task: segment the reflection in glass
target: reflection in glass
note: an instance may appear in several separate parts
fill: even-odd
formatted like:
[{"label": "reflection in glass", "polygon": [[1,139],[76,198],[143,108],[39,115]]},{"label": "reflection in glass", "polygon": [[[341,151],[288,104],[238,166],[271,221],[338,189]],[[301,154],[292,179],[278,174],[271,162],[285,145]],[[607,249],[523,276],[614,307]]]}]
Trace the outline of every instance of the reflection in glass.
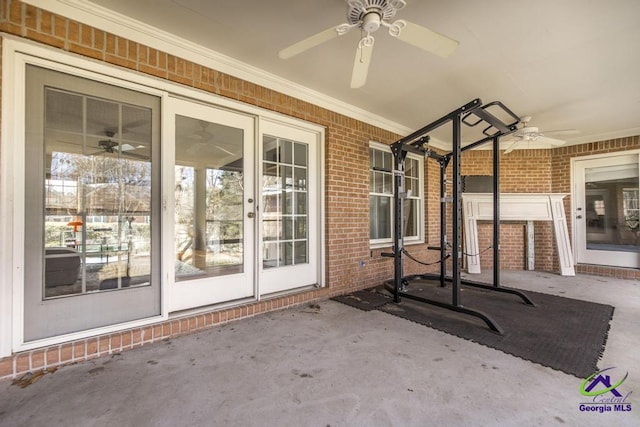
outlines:
[{"label": "reflection in glass", "polygon": [[239,273],[243,271],[244,256],[243,235],[243,178],[243,130],[179,115],[176,118],[175,215],[176,281]]},{"label": "reflection in glass", "polygon": [[585,214],[587,237],[587,249],[626,252],[640,252],[638,218],[639,209],[638,196],[638,163],[633,163],[590,168],[585,168]]},{"label": "reflection in glass", "polygon": [[307,251],[307,221],[308,209],[307,200],[308,162],[308,148],[306,144],[264,135],[263,143],[262,210],[263,268],[270,268],[307,263],[308,256]]},{"label": "reflection in glass", "polygon": [[[44,228],[45,298],[74,295],[150,284],[151,218],[151,131],[152,115],[150,109],[48,88],[45,92],[45,197]],[[127,117],[136,117],[136,123],[128,121]]]}]

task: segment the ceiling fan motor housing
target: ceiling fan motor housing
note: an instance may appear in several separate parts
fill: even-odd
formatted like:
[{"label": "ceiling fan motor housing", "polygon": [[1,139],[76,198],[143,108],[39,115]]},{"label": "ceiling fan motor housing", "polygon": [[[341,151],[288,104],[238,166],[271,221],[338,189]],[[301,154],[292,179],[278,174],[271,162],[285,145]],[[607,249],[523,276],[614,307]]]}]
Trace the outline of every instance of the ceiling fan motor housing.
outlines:
[{"label": "ceiling fan motor housing", "polygon": [[365,32],[373,32],[380,28],[381,22],[389,23],[399,9],[403,8],[407,4],[403,1],[395,0],[350,0],[348,3],[348,9],[347,16],[348,20],[351,25],[359,25]]},{"label": "ceiling fan motor housing", "polygon": [[362,24],[362,28],[365,32],[370,33],[374,32],[379,29],[381,20],[380,15],[376,12],[370,12],[363,16]]}]

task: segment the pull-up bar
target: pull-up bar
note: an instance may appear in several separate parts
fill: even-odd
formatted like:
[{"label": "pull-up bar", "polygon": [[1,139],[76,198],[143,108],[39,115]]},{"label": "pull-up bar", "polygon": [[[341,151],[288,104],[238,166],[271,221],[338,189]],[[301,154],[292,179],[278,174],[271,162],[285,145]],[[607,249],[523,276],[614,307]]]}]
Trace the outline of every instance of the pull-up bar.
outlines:
[{"label": "pull-up bar", "polygon": [[[497,101],[483,105],[479,98],[470,102],[392,144],[391,149],[394,156],[394,240],[393,253],[383,255],[394,258],[394,271],[393,288],[386,288],[393,293],[395,302],[399,303],[402,297],[442,307],[481,318],[493,331],[502,334],[502,329],[486,314],[480,311],[465,307],[461,304],[460,289],[461,284],[517,295],[527,304],[533,306],[533,302],[522,292],[512,289],[499,287],[499,138],[517,130],[519,119],[514,113],[501,103]],[[493,141],[493,155],[494,229],[493,241],[494,259],[494,286],[460,279],[462,257],[461,240],[462,213],[461,204],[462,190],[460,168],[461,152],[481,146]],[[441,204],[440,219],[440,272],[438,276],[427,274],[403,277],[403,253],[405,252],[403,238],[403,200],[406,196],[404,189],[404,163],[408,152],[414,153],[436,160],[440,166],[440,200]],[[446,282],[452,282],[452,303],[447,303],[429,299],[409,293],[406,288],[410,280],[439,278],[442,288]],[[451,160],[453,164],[452,231],[451,251],[452,269],[452,277],[447,277],[445,260],[450,257],[446,253],[447,242],[446,237],[446,170]],[[429,133],[448,123],[452,123],[452,151],[444,155],[436,153],[427,147],[430,138]],[[472,127],[482,124],[488,125],[482,131],[483,137],[463,147],[461,145],[462,134],[461,129],[462,124]],[[492,108],[497,110],[506,116],[506,122],[488,110]]]}]

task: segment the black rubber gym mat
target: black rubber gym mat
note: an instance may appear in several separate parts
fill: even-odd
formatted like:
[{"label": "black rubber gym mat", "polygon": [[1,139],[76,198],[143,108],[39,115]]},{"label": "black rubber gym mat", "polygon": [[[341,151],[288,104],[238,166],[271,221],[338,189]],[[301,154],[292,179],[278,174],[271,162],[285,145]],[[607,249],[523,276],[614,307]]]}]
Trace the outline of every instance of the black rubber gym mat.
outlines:
[{"label": "black rubber gym mat", "polygon": [[363,290],[354,292],[350,294],[343,295],[332,298],[334,300],[359,309],[366,311],[374,310],[391,301],[391,299],[376,292],[373,290]]},{"label": "black rubber gym mat", "polygon": [[[479,318],[404,298],[401,303],[377,304],[379,310],[504,352],[578,377],[583,378],[598,370],[597,363],[604,349],[611,319],[615,310],[612,306],[528,291],[524,291],[535,303],[536,307],[526,306],[518,296],[462,286],[460,293],[461,303],[466,307],[481,311],[491,317],[504,331],[503,336],[494,332]],[[410,282],[407,292],[436,301],[451,302],[451,286],[441,288],[438,283],[420,280]],[[363,299],[372,294],[377,301],[381,294],[369,291],[358,291],[358,298]]]}]

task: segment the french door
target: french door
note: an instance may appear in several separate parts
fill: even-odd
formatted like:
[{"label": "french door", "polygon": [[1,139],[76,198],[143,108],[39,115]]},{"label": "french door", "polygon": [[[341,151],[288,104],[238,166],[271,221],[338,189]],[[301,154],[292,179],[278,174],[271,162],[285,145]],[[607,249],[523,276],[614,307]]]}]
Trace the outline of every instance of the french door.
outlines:
[{"label": "french door", "polygon": [[582,263],[636,268],[640,267],[639,176],[639,152],[628,152],[600,157],[574,161],[574,183],[575,207],[574,216],[577,262]]},{"label": "french door", "polygon": [[168,256],[164,258],[167,271],[172,272],[167,300],[169,311],[174,311],[253,297],[255,293],[255,226],[256,204],[254,192],[254,171],[255,119],[251,116],[189,101],[170,98],[167,102],[169,112],[165,134],[174,141],[166,146],[171,162],[174,166],[165,179],[165,187],[173,189],[168,196],[172,203],[174,231],[166,236],[165,250]]},{"label": "french door", "polygon": [[174,144],[167,149],[175,168],[165,180],[165,185],[173,188],[172,203],[174,231],[168,235],[166,247],[174,247],[165,261],[165,266],[174,272],[168,295],[169,311],[173,311],[267,295],[320,283],[320,240],[319,166],[320,140],[316,132],[265,119],[260,120],[260,131],[256,141],[254,117],[180,99],[170,99],[167,135],[174,135]]},{"label": "french door", "polygon": [[260,164],[261,178],[260,182],[261,192],[259,212],[260,225],[259,236],[260,255],[259,264],[259,280],[260,294],[264,295],[306,286],[320,284],[320,229],[319,174],[320,142],[317,133],[264,119],[261,124]]}]

